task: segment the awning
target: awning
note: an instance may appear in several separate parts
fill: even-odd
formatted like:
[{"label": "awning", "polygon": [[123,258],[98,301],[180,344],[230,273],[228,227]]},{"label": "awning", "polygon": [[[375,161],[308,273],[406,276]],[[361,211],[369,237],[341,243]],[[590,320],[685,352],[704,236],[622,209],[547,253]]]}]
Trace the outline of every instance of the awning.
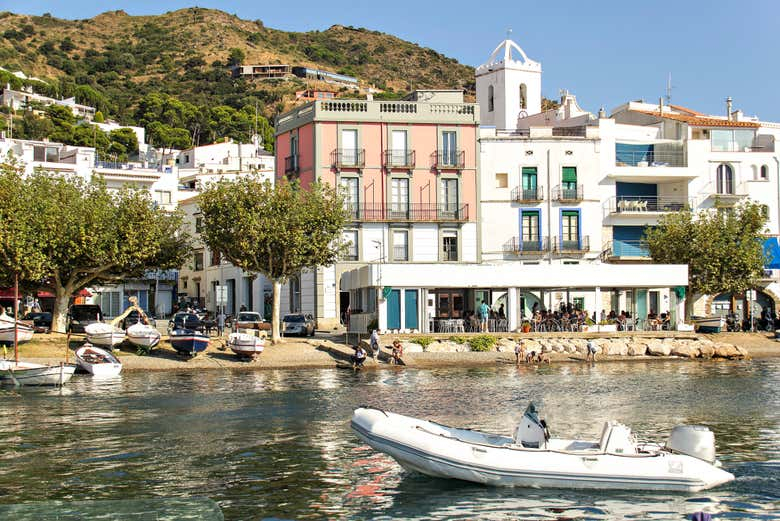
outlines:
[{"label": "awning", "polygon": [[37,298],[55,298],[54,294],[48,291],[38,291],[36,294]]}]

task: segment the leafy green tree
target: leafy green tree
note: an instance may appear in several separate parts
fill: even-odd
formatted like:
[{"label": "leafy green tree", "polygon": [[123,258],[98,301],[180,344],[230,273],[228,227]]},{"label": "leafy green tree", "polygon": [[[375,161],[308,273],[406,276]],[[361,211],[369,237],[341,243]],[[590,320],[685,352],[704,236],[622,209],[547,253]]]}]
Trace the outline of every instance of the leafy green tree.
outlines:
[{"label": "leafy green tree", "polygon": [[113,147],[118,150],[120,149],[124,151],[124,155],[122,155],[122,160],[126,160],[137,155],[139,151],[138,138],[134,131],[128,128],[119,128],[121,129],[112,130],[108,135],[110,142],[109,149],[109,153],[111,153],[111,148]]},{"label": "leafy green tree", "polygon": [[0,171],[0,218],[2,222],[0,240],[4,247],[0,259],[0,274],[4,279],[16,272],[27,284],[47,280],[55,295],[53,329],[63,332],[69,300],[74,293],[90,285],[123,281],[128,278],[141,277],[147,270],[176,268],[182,265],[189,250],[189,238],[182,230],[182,215],[156,208],[147,191],[126,188],[115,192],[108,189],[100,177],[88,183],[79,178],[39,172],[24,177],[14,166],[4,165]]},{"label": "leafy green tree", "polygon": [[765,207],[753,202],[747,202],[732,209],[703,210],[696,213],[689,211],[675,212],[663,216],[656,227],[648,228],[644,235],[653,261],[668,264],[688,264],[690,297],[686,299],[686,316],[691,315],[694,294],[739,293],[754,287],[763,273],[764,261],[762,247],[762,233],[766,232],[767,217]]},{"label": "leafy green tree", "polygon": [[147,128],[150,142],[154,145],[162,148],[165,155],[166,150],[179,149],[185,149],[191,146],[191,140],[190,133],[185,128],[176,128],[158,121],[153,121]]},{"label": "leafy green tree", "polygon": [[104,123],[105,121],[105,117],[101,110],[97,110],[94,117],[94,122],[97,123]]},{"label": "leafy green tree", "polygon": [[49,137],[54,132],[55,128],[51,120],[45,117],[41,118],[30,111],[26,111],[21,119],[17,128],[17,136],[23,139],[38,140],[42,140]]},{"label": "leafy green tree", "polygon": [[238,48],[231,48],[229,52],[228,65],[230,66],[241,65],[245,59],[245,53],[242,49]]},{"label": "leafy green tree", "polygon": [[247,176],[231,181],[222,181],[209,185],[198,198],[203,218],[202,238],[212,251],[220,252],[231,263],[252,274],[261,273],[273,282],[272,341],[279,342],[280,306],[281,285],[304,270],[333,264],[343,250],[341,231],[347,219],[340,194],[332,187],[316,183],[304,190],[296,183],[281,182],[275,186],[255,176]]}]

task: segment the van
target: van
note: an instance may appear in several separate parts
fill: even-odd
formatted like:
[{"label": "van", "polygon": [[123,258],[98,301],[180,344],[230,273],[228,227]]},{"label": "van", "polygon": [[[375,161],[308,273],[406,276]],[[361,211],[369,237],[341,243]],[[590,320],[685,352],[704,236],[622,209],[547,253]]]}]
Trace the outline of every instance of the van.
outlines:
[{"label": "van", "polygon": [[67,319],[67,331],[71,333],[84,333],[84,327],[90,324],[103,321],[103,315],[100,306],[96,305],[72,305],[69,310]]}]

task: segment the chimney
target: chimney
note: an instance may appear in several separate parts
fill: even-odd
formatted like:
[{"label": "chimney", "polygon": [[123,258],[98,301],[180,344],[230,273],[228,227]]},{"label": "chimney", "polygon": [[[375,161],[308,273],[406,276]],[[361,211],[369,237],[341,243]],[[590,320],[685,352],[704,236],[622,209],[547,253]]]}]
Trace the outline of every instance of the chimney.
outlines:
[{"label": "chimney", "polygon": [[607,117],[606,114],[605,108],[602,106],[599,110],[598,114],[598,118],[600,119],[604,119]]},{"label": "chimney", "polygon": [[659,97],[659,114],[662,115],[664,106],[663,97]]},{"label": "chimney", "polygon": [[730,96],[726,98],[726,116],[728,121],[731,121],[732,105],[732,99]]}]

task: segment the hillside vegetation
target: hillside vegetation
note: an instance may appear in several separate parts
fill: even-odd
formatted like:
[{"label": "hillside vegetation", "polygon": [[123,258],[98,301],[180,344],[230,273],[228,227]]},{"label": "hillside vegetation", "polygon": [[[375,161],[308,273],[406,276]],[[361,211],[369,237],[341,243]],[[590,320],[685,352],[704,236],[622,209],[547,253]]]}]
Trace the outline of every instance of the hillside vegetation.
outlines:
[{"label": "hillside vegetation", "polygon": [[[363,87],[371,85],[386,91],[386,96],[393,97],[415,88],[462,88],[473,90],[473,69],[434,51],[383,33],[358,28],[334,26],[325,31],[287,32],[265,27],[261,21],[248,21],[218,10],[189,8],[154,16],[131,16],[122,11],[108,12],[86,20],[62,20],[47,15],[35,16],[0,12],[0,66],[44,79],[50,84],[37,89],[54,96],[76,97],[78,102],[93,105],[105,115],[125,123],[150,123],[139,111],[143,99],[152,93],[173,98],[197,108],[225,106],[240,112],[254,113],[255,107],[268,119],[289,107],[296,91],[306,87],[301,80],[269,80],[252,82],[229,77],[227,66],[231,63],[277,63],[313,66],[358,77]],[[342,88],[341,96],[356,95]]]}]

